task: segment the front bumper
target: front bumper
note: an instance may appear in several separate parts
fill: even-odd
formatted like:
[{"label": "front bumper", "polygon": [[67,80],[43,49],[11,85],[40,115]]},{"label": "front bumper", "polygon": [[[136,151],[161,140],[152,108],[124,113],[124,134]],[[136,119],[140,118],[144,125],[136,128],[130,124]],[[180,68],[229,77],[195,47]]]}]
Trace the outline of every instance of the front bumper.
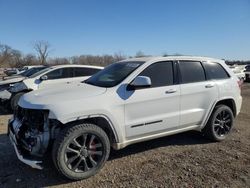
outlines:
[{"label": "front bumper", "polygon": [[14,147],[16,154],[19,160],[24,163],[32,167],[32,168],[39,169],[43,169],[42,164],[41,166],[42,161],[32,160],[24,157],[19,149],[19,145],[17,137],[16,137],[13,125],[15,121],[16,120],[10,119],[8,125],[8,135],[10,139],[10,141]]}]

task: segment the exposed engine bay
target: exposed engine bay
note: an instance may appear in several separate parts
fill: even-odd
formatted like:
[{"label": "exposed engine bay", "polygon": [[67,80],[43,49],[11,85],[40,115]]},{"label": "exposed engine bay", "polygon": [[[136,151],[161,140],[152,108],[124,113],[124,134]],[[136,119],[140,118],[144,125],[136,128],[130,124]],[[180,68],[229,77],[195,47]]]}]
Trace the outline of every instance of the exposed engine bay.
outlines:
[{"label": "exposed engine bay", "polygon": [[45,110],[24,109],[24,108],[19,107],[15,110],[14,114],[14,118],[11,123],[10,121],[10,126],[9,128],[11,132],[15,135],[16,143],[17,147],[19,151],[24,157],[28,157],[30,158],[32,156],[41,157],[44,155],[48,148],[51,137],[52,129],[54,131],[55,125],[53,129],[52,128],[51,129],[52,125],[49,125],[49,121],[48,117],[49,111]]}]

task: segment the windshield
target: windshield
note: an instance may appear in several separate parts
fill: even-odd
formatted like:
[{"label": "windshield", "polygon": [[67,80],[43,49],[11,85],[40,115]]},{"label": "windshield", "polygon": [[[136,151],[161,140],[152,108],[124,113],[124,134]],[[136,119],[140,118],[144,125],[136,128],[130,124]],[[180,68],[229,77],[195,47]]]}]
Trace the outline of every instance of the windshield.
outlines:
[{"label": "windshield", "polygon": [[18,74],[24,76],[25,77],[29,77],[37,72],[38,72],[46,68],[47,67],[34,67],[36,68],[32,68],[27,70],[22,73]]},{"label": "windshield", "polygon": [[139,61],[128,61],[126,62],[115,63],[111,65],[110,65],[101,71],[97,73],[85,81],[85,83],[101,87],[111,87],[115,86],[120,83],[129,75],[141,65],[145,62]]},{"label": "windshield", "polygon": [[53,68],[48,67],[50,68],[46,68],[40,71],[39,71],[34,74],[28,77],[30,78],[34,78],[46,72],[51,69]]}]

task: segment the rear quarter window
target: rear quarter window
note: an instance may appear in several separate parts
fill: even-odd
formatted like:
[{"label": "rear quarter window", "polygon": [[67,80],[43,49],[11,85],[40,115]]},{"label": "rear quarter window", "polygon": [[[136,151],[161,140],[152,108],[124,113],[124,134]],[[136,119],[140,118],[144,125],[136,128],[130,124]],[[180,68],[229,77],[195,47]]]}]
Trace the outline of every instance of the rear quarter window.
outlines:
[{"label": "rear quarter window", "polygon": [[208,62],[210,63],[206,62],[203,62],[203,65],[205,69],[207,76],[208,79],[226,79],[230,77],[226,70],[218,63]]}]

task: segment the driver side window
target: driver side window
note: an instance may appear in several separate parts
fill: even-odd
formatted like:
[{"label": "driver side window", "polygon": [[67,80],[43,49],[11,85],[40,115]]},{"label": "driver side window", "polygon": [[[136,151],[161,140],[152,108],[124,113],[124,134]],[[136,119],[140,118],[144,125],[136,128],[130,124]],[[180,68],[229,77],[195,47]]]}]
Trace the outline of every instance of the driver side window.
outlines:
[{"label": "driver side window", "polygon": [[48,80],[59,79],[68,78],[73,77],[73,69],[71,68],[60,68],[62,69],[57,69],[50,72],[46,74],[48,78]]},{"label": "driver side window", "polygon": [[171,62],[158,62],[151,65],[142,71],[139,75],[140,76],[146,76],[150,78],[152,83],[151,88],[156,87],[160,87],[164,86],[173,85],[174,81],[173,74],[173,63]]}]

